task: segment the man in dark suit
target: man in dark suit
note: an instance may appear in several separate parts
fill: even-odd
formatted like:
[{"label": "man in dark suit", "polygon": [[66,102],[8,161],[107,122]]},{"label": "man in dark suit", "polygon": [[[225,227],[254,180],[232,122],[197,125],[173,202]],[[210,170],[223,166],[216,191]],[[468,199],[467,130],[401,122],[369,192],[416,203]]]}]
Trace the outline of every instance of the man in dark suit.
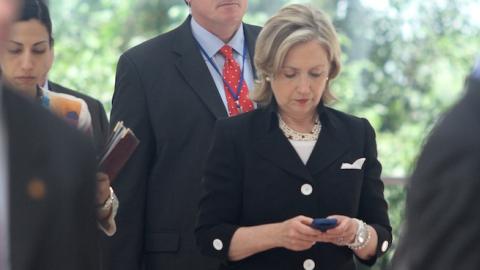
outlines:
[{"label": "man in dark suit", "polygon": [[95,148],[97,155],[100,155],[104,149],[106,141],[108,137],[110,130],[109,124],[105,110],[101,102],[98,100],[89,96],[76,91],[70,89],[56,83],[48,81],[48,89],[53,92],[62,93],[74,96],[81,99],[85,101],[87,105],[92,119],[92,123],[93,137]]},{"label": "man in dark suit", "polygon": [[467,81],[466,94],[457,105],[442,119],[440,123],[433,131],[419,159],[408,188],[405,229],[397,251],[394,257],[392,270],[451,270],[480,269],[480,258],[478,254],[480,247],[480,212],[478,208],[480,199],[480,63]]},{"label": "man in dark suit", "polygon": [[111,118],[112,122],[123,120],[126,126],[131,127],[141,142],[138,148],[113,184],[122,206],[117,215],[118,230],[111,240],[111,269],[141,269],[142,265],[147,269],[216,269],[219,265],[211,259],[202,256],[197,249],[193,232],[195,226],[203,165],[215,121],[228,116],[227,107],[230,98],[224,88],[223,78],[221,72],[226,60],[217,51],[226,44],[234,48],[234,58],[243,71],[243,77],[249,89],[253,88],[253,64],[254,44],[260,28],[242,23],[242,19],[247,7],[247,0],[224,1],[210,0],[193,0],[185,2],[190,6],[191,14],[182,25],[170,32],[157,37],[129,50],[121,56],[117,67],[116,82]]},{"label": "man in dark suit", "polygon": [[[9,265],[0,265],[1,269],[21,270],[38,269],[44,270],[61,269],[98,269],[99,256],[97,242],[97,229],[94,202],[95,180],[95,162],[93,149],[90,142],[75,130],[68,126],[59,119],[38,106],[18,96],[8,89],[2,89],[1,114],[5,138],[3,142],[8,148],[7,154],[8,171],[8,190],[7,195],[9,208],[7,222],[9,230],[9,241],[3,254],[9,254]],[[56,136],[62,134],[61,140]]]}]

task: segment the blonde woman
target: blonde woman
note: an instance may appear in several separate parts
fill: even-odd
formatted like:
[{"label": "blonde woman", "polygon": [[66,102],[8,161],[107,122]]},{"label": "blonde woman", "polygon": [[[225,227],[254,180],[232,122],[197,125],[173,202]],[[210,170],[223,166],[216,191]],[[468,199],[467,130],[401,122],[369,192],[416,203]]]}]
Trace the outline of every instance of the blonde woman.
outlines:
[{"label": "blonde woman", "polygon": [[[200,203],[198,225],[196,231],[198,246],[206,254],[224,261],[220,269],[355,269],[354,256],[358,257],[363,264],[371,265],[390,248],[392,236],[380,174],[382,165],[378,162],[374,130],[366,119],[358,118],[325,106],[332,97],[329,84],[340,72],[340,48],[334,28],[325,13],[308,6],[296,4],[283,8],[266,23],[258,38],[255,55],[258,83],[252,97],[260,106],[258,110],[218,122],[206,169],[203,186],[205,191]],[[322,231],[311,226],[315,218],[326,218],[334,223],[333,228]]]}]

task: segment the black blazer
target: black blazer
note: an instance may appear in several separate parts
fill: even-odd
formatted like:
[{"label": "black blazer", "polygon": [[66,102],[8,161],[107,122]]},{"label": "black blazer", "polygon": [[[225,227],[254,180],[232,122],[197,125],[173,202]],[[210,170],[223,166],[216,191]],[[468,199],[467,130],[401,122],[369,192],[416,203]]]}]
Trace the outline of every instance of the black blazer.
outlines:
[{"label": "black blazer", "polygon": [[[268,107],[230,119],[218,121],[206,167],[205,177],[203,185],[205,193],[201,200],[196,234],[199,246],[204,253],[224,261],[221,269],[303,269],[304,260],[310,259],[314,261],[316,269],[355,269],[353,253],[350,249],[329,244],[318,244],[306,251],[294,252],[279,248],[256,254],[238,262],[227,262],[228,248],[234,232],[239,227],[281,222],[299,215],[304,215],[312,218],[338,214],[359,218],[374,227],[380,237],[376,256],[382,255],[386,250],[381,250],[382,246],[390,245],[392,239],[391,230],[387,213],[387,204],[383,195],[383,184],[380,178],[381,166],[377,158],[377,154],[374,131],[367,120],[357,118],[321,105],[319,111],[322,127],[318,140],[306,165],[301,160],[288,140],[279,129],[275,103]],[[351,163],[361,158],[367,158],[360,170],[341,170],[342,163]],[[310,195],[301,192],[305,183],[314,188]],[[217,239],[223,243],[223,247],[219,252],[212,243]],[[375,257],[363,263],[370,265],[376,261]]]},{"label": "black blazer", "polygon": [[103,150],[110,131],[110,128],[106,113],[102,104],[100,101],[89,96],[67,88],[53,82],[49,81],[50,90],[54,92],[62,93],[71,95],[81,99],[85,101],[87,105],[92,118],[92,124],[94,144],[97,155],[101,154]]},{"label": "black blazer", "polygon": [[480,212],[478,208],[480,201],[480,79],[471,77],[468,82],[466,95],[448,112],[437,126],[433,130],[419,158],[408,187],[406,207],[406,220],[399,246],[392,262],[394,270],[468,270],[480,269],[480,258],[478,254],[480,247]]},{"label": "black blazer", "polygon": [[[11,270],[98,269],[98,261],[97,230],[94,201],[95,179],[95,163],[93,149],[88,139],[49,112],[4,88],[3,90],[3,112],[8,139],[9,185],[9,214]],[[62,134],[60,139],[57,134]]]},{"label": "black blazer", "polygon": [[[142,264],[148,269],[173,269],[177,270],[206,269],[215,269],[219,265],[215,261],[200,254],[195,244],[194,231],[203,165],[216,119],[227,117],[227,113],[217,89],[192,35],[189,18],[182,25],[170,32],[163,34],[129,50],[120,57],[117,69],[115,90],[111,118],[112,124],[122,119],[127,127],[131,127],[140,140],[140,144],[136,151],[119,175],[113,185],[121,204],[116,220],[118,230],[111,240],[111,259],[112,269],[139,269]],[[250,25],[244,25],[245,36],[247,40],[250,57],[253,56],[256,37],[260,29]]]}]

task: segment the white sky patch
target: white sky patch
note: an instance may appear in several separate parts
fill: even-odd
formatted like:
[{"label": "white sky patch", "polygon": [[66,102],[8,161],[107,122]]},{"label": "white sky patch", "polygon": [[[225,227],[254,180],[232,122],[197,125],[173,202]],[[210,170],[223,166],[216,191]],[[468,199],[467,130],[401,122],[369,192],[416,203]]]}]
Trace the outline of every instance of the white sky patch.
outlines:
[{"label": "white sky patch", "polygon": [[389,0],[360,0],[361,4],[365,7],[367,7],[373,10],[378,11],[386,11],[390,6]]},{"label": "white sky patch", "polygon": [[480,26],[480,1],[476,3],[471,3],[465,9],[467,14],[471,21],[472,25]]}]

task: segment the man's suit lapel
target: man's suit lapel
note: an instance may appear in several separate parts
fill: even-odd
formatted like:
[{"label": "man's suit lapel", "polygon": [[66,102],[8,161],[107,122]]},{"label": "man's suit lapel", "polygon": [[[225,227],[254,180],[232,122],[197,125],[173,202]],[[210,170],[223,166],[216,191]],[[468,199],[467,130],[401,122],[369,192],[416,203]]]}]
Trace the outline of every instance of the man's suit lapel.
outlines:
[{"label": "man's suit lapel", "polygon": [[40,146],[35,141],[35,130],[29,129],[30,125],[28,120],[23,121],[24,109],[18,101],[19,97],[5,91],[3,100],[5,111],[5,123],[7,131],[9,151],[8,157],[9,159],[9,190],[10,216],[9,220],[10,228],[10,241],[11,261],[13,269],[29,269],[33,259],[32,255],[36,253],[39,247],[33,245],[33,243],[39,243],[38,238],[43,237],[42,232],[42,224],[47,224],[42,220],[47,217],[45,211],[47,202],[46,198],[35,197],[40,194],[38,189],[43,187],[47,189],[45,194],[48,194],[48,188],[43,180],[40,170],[41,160],[47,158],[41,155]]},{"label": "man's suit lapel", "polygon": [[196,41],[194,40],[190,25],[190,16],[177,30],[177,35],[173,44],[173,51],[179,55],[176,66],[179,71],[193,90],[195,91],[202,101],[214,115],[218,119],[228,117],[227,112],[219,94],[216,88],[216,86],[199,50],[196,45]]}]

